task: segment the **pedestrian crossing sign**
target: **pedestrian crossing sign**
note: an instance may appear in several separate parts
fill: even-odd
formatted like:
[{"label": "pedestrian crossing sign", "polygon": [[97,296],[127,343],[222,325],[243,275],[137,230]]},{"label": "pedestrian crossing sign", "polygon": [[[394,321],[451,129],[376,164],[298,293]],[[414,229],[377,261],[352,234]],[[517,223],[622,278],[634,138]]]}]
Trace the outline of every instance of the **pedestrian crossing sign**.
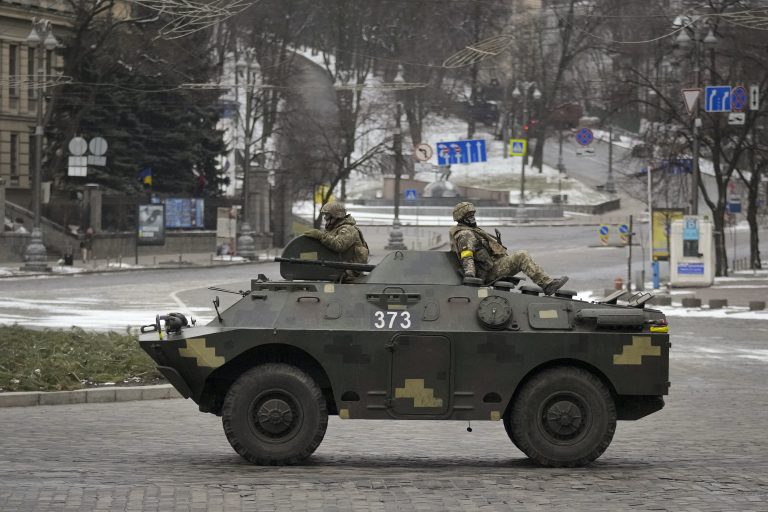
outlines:
[{"label": "pedestrian crossing sign", "polygon": [[527,147],[527,141],[524,139],[511,139],[509,146],[509,156],[525,156]]}]

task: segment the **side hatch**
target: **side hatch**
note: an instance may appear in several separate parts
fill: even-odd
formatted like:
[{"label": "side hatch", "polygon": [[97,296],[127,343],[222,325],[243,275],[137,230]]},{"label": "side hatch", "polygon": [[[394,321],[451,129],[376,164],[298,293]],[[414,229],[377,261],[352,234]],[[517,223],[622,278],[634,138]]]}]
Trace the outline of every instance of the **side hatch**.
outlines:
[{"label": "side hatch", "polygon": [[392,412],[396,415],[410,416],[415,415],[441,415],[448,411],[450,396],[450,365],[451,359],[450,340],[444,336],[427,335],[400,334],[393,337],[389,346],[392,352],[390,396],[392,400]]}]

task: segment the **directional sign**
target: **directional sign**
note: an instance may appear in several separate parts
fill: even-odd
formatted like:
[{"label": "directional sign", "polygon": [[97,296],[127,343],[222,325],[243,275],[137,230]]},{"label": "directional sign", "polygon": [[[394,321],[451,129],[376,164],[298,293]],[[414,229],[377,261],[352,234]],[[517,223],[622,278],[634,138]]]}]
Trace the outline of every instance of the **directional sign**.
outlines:
[{"label": "directional sign", "polygon": [[748,95],[745,87],[741,86],[737,86],[732,89],[731,94],[731,110],[735,112],[740,112],[744,111],[747,105],[748,99]]},{"label": "directional sign", "polygon": [[444,166],[455,164],[466,164],[487,161],[486,145],[484,140],[463,140],[465,141],[443,142],[436,143],[437,149],[438,165]]},{"label": "directional sign", "polygon": [[405,192],[405,199],[408,200],[417,200],[418,196],[417,190],[415,189],[406,189]]},{"label": "directional sign", "polygon": [[524,139],[511,139],[509,147],[509,156],[525,156],[527,148],[527,141]]},{"label": "directional sign", "polygon": [[760,90],[758,85],[750,85],[750,97],[749,108],[754,111],[759,109],[759,98]]},{"label": "directional sign", "polygon": [[682,93],[684,100],[685,105],[689,115],[694,115],[696,103],[701,93],[701,89],[697,88],[691,89],[682,89]]},{"label": "directional sign", "polygon": [[576,140],[580,145],[585,146],[589,145],[593,141],[594,137],[592,131],[588,128],[582,128],[577,132],[576,136]]},{"label": "directional sign", "polygon": [[609,235],[610,230],[609,226],[605,225],[601,225],[599,229],[599,232],[601,236],[605,236]]},{"label": "directional sign", "polygon": [[622,224],[618,226],[618,230],[620,234],[620,238],[623,243],[628,243],[629,239],[629,229],[628,225],[624,224]]},{"label": "directional sign", "polygon": [[730,86],[707,86],[705,89],[705,112],[731,112],[731,96],[732,90]]},{"label": "directional sign", "polygon": [[416,146],[415,150],[414,155],[417,160],[421,162],[425,162],[429,160],[433,156],[433,152],[432,148],[429,144],[421,143]]}]

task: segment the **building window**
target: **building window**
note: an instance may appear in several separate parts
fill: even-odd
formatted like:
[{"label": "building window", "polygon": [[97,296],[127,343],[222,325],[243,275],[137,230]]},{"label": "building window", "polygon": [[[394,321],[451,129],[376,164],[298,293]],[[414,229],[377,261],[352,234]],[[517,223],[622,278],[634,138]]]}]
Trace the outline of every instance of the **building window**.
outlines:
[{"label": "building window", "polygon": [[10,136],[10,171],[11,179],[18,178],[19,174],[19,145],[18,134],[12,133]]},{"label": "building window", "polygon": [[12,98],[18,96],[18,82],[17,84],[18,76],[18,54],[19,46],[11,44],[9,46],[8,69],[8,73],[10,81],[9,86],[9,94]]}]

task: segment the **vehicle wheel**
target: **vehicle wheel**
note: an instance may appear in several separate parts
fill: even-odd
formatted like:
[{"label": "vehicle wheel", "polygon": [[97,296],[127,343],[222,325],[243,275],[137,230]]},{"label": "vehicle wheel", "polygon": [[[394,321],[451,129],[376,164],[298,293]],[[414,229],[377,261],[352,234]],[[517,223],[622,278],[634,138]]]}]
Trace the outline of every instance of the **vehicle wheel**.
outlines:
[{"label": "vehicle wheel", "polygon": [[566,467],[583,466],[597,459],[609,446],[616,428],[616,409],[611,394],[602,381],[588,371],[574,367],[557,367],[542,372],[531,379],[520,392],[513,405],[511,417],[511,439],[529,458],[542,465],[552,467]]},{"label": "vehicle wheel", "polygon": [[315,381],[304,372],[293,366],[275,363],[258,366],[244,373],[231,387],[226,395],[222,411],[223,426],[228,440],[237,453],[250,462],[260,465],[286,465],[297,464],[312,454],[322,441],[327,428],[328,416],[325,399]]},{"label": "vehicle wheel", "polygon": [[515,438],[512,430],[511,413],[505,414],[503,418],[503,424],[508,436],[512,442],[515,446],[517,448],[521,451],[523,451],[519,444]]}]

